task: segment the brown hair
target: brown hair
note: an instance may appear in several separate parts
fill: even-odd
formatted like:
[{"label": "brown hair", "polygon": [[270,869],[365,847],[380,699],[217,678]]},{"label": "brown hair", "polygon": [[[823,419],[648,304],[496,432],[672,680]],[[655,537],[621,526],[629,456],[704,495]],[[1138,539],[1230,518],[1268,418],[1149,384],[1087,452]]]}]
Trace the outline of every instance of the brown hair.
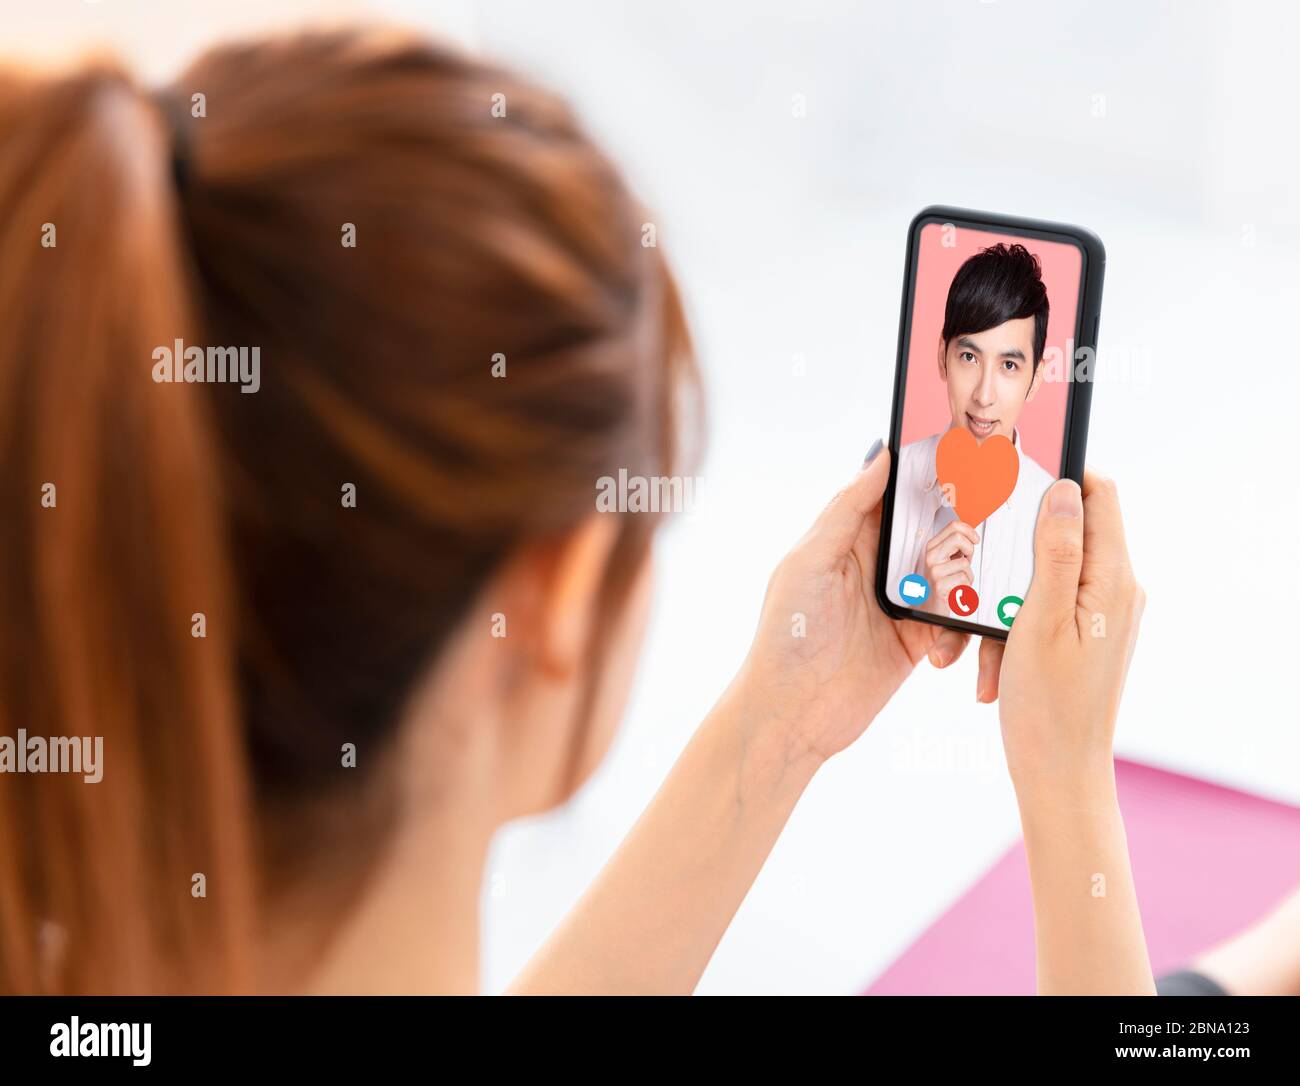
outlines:
[{"label": "brown hair", "polygon": [[[675,471],[680,402],[695,376],[678,296],[656,248],[642,245],[642,211],[561,102],[507,72],[419,39],[368,32],[331,32],[213,49],[159,96],[145,95],[110,64],[56,80],[0,79],[0,489],[0,734],[103,735],[104,782],[88,787],[78,776],[0,777],[0,992],[244,991],[276,825],[297,844],[305,804],[360,805],[364,774],[338,773],[342,743],[358,743],[360,765],[374,765],[395,731],[404,699],[493,571],[521,542],[563,534],[594,509],[596,480],[621,468],[650,477]],[[261,385],[156,383],[153,351],[183,343],[260,348]],[[627,515],[603,584],[603,612],[612,617],[648,544],[653,518]],[[62,954],[42,953],[42,933],[58,932]],[[196,872],[205,875],[207,897],[190,895]]]}]

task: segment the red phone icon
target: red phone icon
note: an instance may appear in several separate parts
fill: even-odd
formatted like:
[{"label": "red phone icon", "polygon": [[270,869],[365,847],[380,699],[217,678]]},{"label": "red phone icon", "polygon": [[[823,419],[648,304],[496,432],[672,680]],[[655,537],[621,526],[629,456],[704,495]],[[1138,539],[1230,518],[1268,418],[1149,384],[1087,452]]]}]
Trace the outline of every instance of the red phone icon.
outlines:
[{"label": "red phone icon", "polygon": [[972,615],[977,609],[979,605],[979,598],[977,593],[972,587],[965,585],[958,585],[951,590],[948,597],[948,603],[951,610],[956,614],[965,617]]}]

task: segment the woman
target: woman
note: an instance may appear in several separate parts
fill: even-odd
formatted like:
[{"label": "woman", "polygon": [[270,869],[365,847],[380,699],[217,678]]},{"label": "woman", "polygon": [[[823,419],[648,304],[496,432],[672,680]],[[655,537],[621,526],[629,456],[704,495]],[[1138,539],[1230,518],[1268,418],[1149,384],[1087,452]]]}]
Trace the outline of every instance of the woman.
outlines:
[{"label": "woman", "polygon": [[[605,754],[622,707],[646,615],[652,516],[597,512],[592,499],[602,475],[671,476],[695,376],[676,292],[655,248],[641,245],[643,213],[559,101],[503,71],[417,40],[342,32],[215,49],[155,98],[109,67],[44,82],[10,76],[0,87],[0,428],[5,444],[0,664],[4,733],[103,737],[103,781],[40,775],[0,777],[0,988],[9,992],[263,991],[468,992],[477,986],[477,904],[487,842],[505,820],[562,804]],[[870,591],[888,456],[879,453],[844,490],[774,572],[751,654],[605,872],[515,985],[516,992],[689,992],[802,791],[823,762],[857,738],[922,656],[946,667],[965,647],[963,635],[885,619]],[[1110,484],[1057,484],[1038,528],[1038,573],[1007,647],[982,645],[979,699],[1001,698],[1003,730],[1030,846],[1043,991],[1152,990],[1115,797],[1109,740],[1141,606]],[[261,368],[213,373],[212,354],[229,350]],[[1105,614],[1107,637],[1088,637],[1091,615]]]}]

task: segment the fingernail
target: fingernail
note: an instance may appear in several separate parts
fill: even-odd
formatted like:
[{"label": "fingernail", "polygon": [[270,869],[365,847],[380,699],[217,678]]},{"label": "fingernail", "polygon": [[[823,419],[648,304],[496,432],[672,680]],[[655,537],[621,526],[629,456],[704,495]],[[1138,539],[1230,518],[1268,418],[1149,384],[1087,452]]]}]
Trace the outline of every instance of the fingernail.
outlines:
[{"label": "fingernail", "polygon": [[1070,518],[1078,518],[1082,513],[1082,504],[1081,491],[1077,483],[1071,480],[1064,480],[1054,485],[1049,496],[1049,512],[1054,516]]},{"label": "fingernail", "polygon": [[951,651],[945,648],[934,649],[931,655],[932,662],[939,668],[946,667],[951,660]]},{"label": "fingernail", "polygon": [[879,454],[884,449],[883,441],[877,438],[870,448],[864,459],[862,466],[865,467],[871,463]]}]

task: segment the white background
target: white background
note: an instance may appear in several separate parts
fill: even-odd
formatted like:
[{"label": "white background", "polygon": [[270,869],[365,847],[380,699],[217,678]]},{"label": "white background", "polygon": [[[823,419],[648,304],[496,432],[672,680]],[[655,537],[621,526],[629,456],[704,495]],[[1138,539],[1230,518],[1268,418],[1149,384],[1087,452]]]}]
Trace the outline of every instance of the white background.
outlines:
[{"label": "white background", "polygon": [[[942,203],[1083,223],[1102,236],[1109,254],[1088,459],[1119,481],[1135,566],[1150,599],[1117,733],[1121,755],[1300,803],[1294,619],[1299,606],[1300,520],[1296,513],[1300,203],[1295,54],[1300,12],[1285,3],[1039,3],[1011,0],[912,3],[455,2],[169,4],[52,2],[41,8],[6,0],[5,28],[53,52],[108,35],[147,69],[164,73],[217,32],[321,11],[375,11],[450,32],[565,92],[644,197],[685,289],[708,383],[711,424],[699,509],[663,537],[653,623],[624,730],[602,770],[567,809],[500,834],[484,893],[486,988],[500,990],[612,852],[746,652],[769,569],[887,430],[906,224],[922,205]],[[998,744],[996,710],[974,705],[974,653],[945,674],[923,666],[859,742],[815,779],[704,977],[701,992],[849,992],[869,982],[1017,837],[1016,810]]]}]

